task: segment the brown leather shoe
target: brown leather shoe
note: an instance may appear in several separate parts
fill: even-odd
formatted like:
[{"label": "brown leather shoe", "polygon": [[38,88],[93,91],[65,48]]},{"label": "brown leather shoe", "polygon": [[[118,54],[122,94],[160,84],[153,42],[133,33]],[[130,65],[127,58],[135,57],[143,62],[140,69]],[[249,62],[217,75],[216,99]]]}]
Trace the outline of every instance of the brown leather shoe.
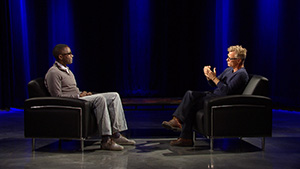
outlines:
[{"label": "brown leather shoe", "polygon": [[178,118],[177,117],[173,117],[173,119],[169,121],[163,121],[162,126],[167,129],[170,129],[171,130],[180,132],[182,128],[181,123],[180,123]]},{"label": "brown leather shoe", "polygon": [[173,146],[180,146],[184,147],[189,146],[193,146],[193,140],[191,139],[178,138],[177,140],[174,140],[170,142],[170,145]]}]

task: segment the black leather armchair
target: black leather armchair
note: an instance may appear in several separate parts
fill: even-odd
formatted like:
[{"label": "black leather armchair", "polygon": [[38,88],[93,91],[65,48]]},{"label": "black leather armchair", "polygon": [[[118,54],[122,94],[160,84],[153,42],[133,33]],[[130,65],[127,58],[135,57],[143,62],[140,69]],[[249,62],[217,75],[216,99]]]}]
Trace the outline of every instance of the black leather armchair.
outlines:
[{"label": "black leather armchair", "polygon": [[197,132],[210,139],[210,149],[213,150],[213,142],[215,138],[223,138],[236,137],[240,138],[245,137],[262,137],[262,149],[265,150],[265,137],[272,137],[272,102],[268,95],[268,79],[264,77],[256,75],[252,75],[249,82],[246,87],[242,95],[232,95],[210,99],[204,102],[204,109],[199,111],[196,113],[194,129]]},{"label": "black leather armchair", "polygon": [[51,97],[46,88],[44,84],[44,78],[39,78],[29,82],[28,85],[29,99],[25,100],[24,107],[24,134],[26,138],[32,138],[32,149],[35,150],[35,138],[48,138],[71,139],[79,139],[81,144],[81,150],[84,151],[84,140],[89,137],[97,134],[98,129],[95,115],[92,111],[90,103],[86,101],[78,99],[58,97]]}]

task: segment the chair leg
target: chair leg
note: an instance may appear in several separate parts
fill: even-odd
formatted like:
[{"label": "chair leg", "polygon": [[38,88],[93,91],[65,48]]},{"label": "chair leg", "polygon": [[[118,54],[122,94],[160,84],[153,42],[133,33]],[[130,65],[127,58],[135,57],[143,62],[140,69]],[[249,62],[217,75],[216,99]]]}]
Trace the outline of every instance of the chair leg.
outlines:
[{"label": "chair leg", "polygon": [[81,146],[81,150],[83,153],[84,149],[84,139],[82,137],[80,141]]},{"label": "chair leg", "polygon": [[210,151],[213,151],[214,146],[213,143],[214,145],[214,140],[211,136],[210,138]]},{"label": "chair leg", "polygon": [[193,141],[195,144],[196,140],[196,134],[194,130],[193,132]]},{"label": "chair leg", "polygon": [[265,137],[262,137],[262,150],[265,151]]},{"label": "chair leg", "polygon": [[35,151],[35,138],[32,138],[32,151]]}]

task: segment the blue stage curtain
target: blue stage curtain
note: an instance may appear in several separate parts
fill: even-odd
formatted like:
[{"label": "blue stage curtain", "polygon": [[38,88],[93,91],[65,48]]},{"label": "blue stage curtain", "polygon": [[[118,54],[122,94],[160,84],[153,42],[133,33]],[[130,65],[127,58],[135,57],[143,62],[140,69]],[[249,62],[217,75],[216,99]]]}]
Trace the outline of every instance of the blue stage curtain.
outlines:
[{"label": "blue stage curtain", "polygon": [[70,46],[74,55],[74,61],[70,68],[75,74],[78,85],[82,90],[101,92],[116,91],[120,93],[122,97],[182,97],[186,90],[210,90],[202,71],[204,65],[210,65],[217,68],[217,73],[221,73],[226,67],[227,48],[231,45],[241,45],[249,50],[245,66],[250,74],[259,74],[267,77],[270,81],[270,94],[275,105],[282,106],[299,107],[300,94],[298,73],[300,70],[298,53],[300,34],[300,13],[298,9],[300,1],[294,0],[249,0],[244,1],[226,0],[154,0],[90,1],[55,0],[4,0],[0,2],[1,24],[1,43],[0,86],[1,92],[0,108],[22,107],[24,100],[28,97],[27,90],[27,84],[32,78],[43,77],[54,61],[52,54],[53,47],[59,43],[64,43]]},{"label": "blue stage curtain", "polygon": [[10,105],[11,107],[12,101],[12,97],[11,88],[12,78],[10,77],[10,73],[12,70],[11,64],[11,59],[9,59],[10,54],[11,50],[10,42],[9,15],[8,2],[7,0],[5,1],[1,1],[0,4],[0,17],[1,22],[0,29],[1,33],[0,40],[0,46],[1,44],[0,51],[0,88],[1,92],[0,97],[0,108],[9,108]]},{"label": "blue stage curtain", "polygon": [[[0,102],[1,108],[18,107],[22,107],[25,99],[28,98],[27,88],[27,84],[32,78],[43,77],[49,67],[53,64],[55,59],[52,55],[52,48],[59,43],[65,43],[72,47],[74,43],[73,26],[72,7],[68,0],[35,1],[17,0],[6,0],[1,2],[1,6],[4,10],[1,10],[1,46],[4,48],[1,48],[1,100]],[[74,65],[69,67],[74,67]]]},{"label": "blue stage curtain", "polygon": [[1,108],[4,107],[6,108],[10,106],[17,105],[22,105],[27,92],[25,84],[30,79],[29,68],[30,68],[29,61],[28,31],[27,19],[26,10],[26,5],[25,1],[21,0],[18,1],[10,0],[8,1],[1,1],[1,6],[5,8],[1,12],[2,29],[1,30],[1,44],[2,48],[1,57]]},{"label": "blue stage curtain", "polygon": [[152,53],[151,42],[152,38],[151,27],[151,11],[153,11],[151,8],[150,0],[128,0],[126,6],[128,8],[124,13],[124,45],[127,45],[123,49],[123,72],[124,86],[123,90],[125,95],[130,95],[141,96],[152,95],[156,91],[151,91],[150,87],[151,83],[151,57]]}]

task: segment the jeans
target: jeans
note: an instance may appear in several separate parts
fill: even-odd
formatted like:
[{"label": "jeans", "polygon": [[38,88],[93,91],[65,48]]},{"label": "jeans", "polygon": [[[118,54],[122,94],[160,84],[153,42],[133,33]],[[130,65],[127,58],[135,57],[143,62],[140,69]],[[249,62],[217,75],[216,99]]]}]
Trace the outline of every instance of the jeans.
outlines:
[{"label": "jeans", "polygon": [[213,95],[209,92],[192,91],[188,90],[185,94],[182,100],[182,101],[176,110],[173,114],[173,116],[177,117],[182,123],[182,130],[179,138],[192,139],[193,135],[193,125],[195,117],[196,112],[199,110],[203,109],[203,104],[205,99],[212,96]]}]

